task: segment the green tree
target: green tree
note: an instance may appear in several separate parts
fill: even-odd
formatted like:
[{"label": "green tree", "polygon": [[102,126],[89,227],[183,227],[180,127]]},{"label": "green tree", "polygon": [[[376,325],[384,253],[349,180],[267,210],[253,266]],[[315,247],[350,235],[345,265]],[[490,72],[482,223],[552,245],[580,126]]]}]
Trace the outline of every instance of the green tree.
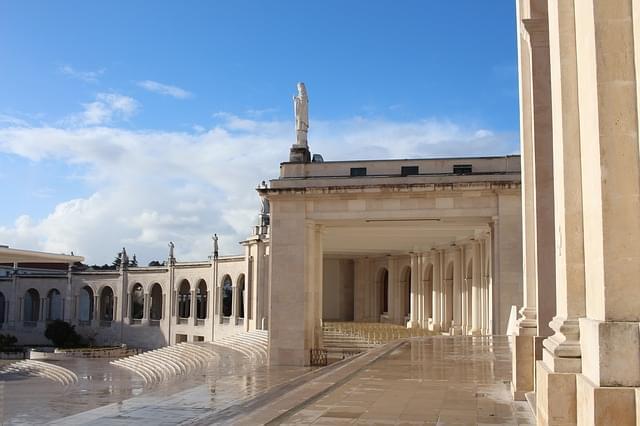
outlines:
[{"label": "green tree", "polygon": [[57,347],[74,347],[83,346],[85,343],[83,338],[75,331],[75,327],[67,322],[60,320],[56,320],[49,323],[45,331],[45,337],[50,340]]},{"label": "green tree", "polygon": [[113,259],[112,266],[116,268],[114,269],[119,269],[120,266],[122,262],[122,253],[118,253],[114,260]]}]

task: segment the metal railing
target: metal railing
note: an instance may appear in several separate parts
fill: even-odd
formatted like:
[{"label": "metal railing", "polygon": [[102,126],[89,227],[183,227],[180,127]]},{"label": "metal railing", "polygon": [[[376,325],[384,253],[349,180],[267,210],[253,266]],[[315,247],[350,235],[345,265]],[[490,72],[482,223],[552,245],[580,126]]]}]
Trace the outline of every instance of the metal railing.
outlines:
[{"label": "metal railing", "polygon": [[328,363],[328,355],[327,357],[328,351],[325,349],[310,349],[310,366],[326,366]]},{"label": "metal railing", "polygon": [[159,327],[160,325],[161,320],[155,320],[151,319],[150,321],[149,319],[149,325],[155,327]]},{"label": "metal railing", "polygon": [[131,325],[141,325],[142,323],[142,319],[131,319],[130,322]]},{"label": "metal railing", "polygon": [[205,319],[196,319],[196,321],[195,325],[198,326],[204,326],[205,324]]},{"label": "metal railing", "polygon": [[178,319],[177,317],[177,324],[181,324],[185,325],[189,323],[188,322],[189,318],[183,318],[179,317]]}]

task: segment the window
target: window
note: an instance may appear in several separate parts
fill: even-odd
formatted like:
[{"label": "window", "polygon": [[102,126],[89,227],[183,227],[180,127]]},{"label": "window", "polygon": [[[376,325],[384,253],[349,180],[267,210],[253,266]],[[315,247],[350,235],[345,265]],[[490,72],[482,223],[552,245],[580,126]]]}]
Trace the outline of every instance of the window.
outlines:
[{"label": "window", "polygon": [[472,172],[472,165],[468,164],[460,164],[458,165],[454,165],[453,168],[453,173],[458,175],[471,174]]},{"label": "window", "polygon": [[419,167],[417,166],[402,166],[401,169],[401,176],[419,175]]},{"label": "window", "polygon": [[351,168],[350,171],[350,175],[351,177],[366,176],[367,174],[367,169],[363,167],[359,168]]}]

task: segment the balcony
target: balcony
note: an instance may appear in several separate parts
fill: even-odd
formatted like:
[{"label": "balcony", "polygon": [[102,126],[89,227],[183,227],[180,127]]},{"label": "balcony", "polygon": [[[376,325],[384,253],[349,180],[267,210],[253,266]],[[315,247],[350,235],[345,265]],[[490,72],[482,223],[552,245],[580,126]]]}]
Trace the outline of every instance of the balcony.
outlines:
[{"label": "balcony", "polygon": [[90,327],[91,325],[91,320],[79,320],[78,323],[79,326],[82,327]]},{"label": "balcony", "polygon": [[177,324],[183,325],[187,325],[189,320],[189,318],[183,318],[179,317],[178,319],[177,317]]},{"label": "balcony", "polygon": [[205,324],[205,319],[196,319],[196,324],[194,325],[199,326],[204,326]]},{"label": "balcony", "polygon": [[141,325],[142,323],[142,319],[131,319],[130,322],[131,325]]},{"label": "balcony", "polygon": [[151,319],[153,320],[149,320],[149,325],[153,327],[160,327],[160,324],[161,320],[155,320]]},{"label": "balcony", "polygon": [[99,324],[101,328],[110,328],[112,324],[112,321],[110,320],[100,320],[100,324]]},{"label": "balcony", "polygon": [[24,327],[27,328],[33,328],[37,327],[37,321],[24,321],[23,324]]}]

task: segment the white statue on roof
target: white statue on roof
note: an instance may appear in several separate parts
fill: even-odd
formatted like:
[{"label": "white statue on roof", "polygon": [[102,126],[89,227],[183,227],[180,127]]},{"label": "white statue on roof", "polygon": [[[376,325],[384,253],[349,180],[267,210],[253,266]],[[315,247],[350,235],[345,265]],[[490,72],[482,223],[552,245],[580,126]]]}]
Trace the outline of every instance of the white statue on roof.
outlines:
[{"label": "white statue on roof", "polygon": [[306,89],[304,83],[300,82],[297,85],[298,95],[294,97],[294,106],[296,126],[296,144],[307,147],[307,135],[309,126],[308,109],[308,98]]}]

